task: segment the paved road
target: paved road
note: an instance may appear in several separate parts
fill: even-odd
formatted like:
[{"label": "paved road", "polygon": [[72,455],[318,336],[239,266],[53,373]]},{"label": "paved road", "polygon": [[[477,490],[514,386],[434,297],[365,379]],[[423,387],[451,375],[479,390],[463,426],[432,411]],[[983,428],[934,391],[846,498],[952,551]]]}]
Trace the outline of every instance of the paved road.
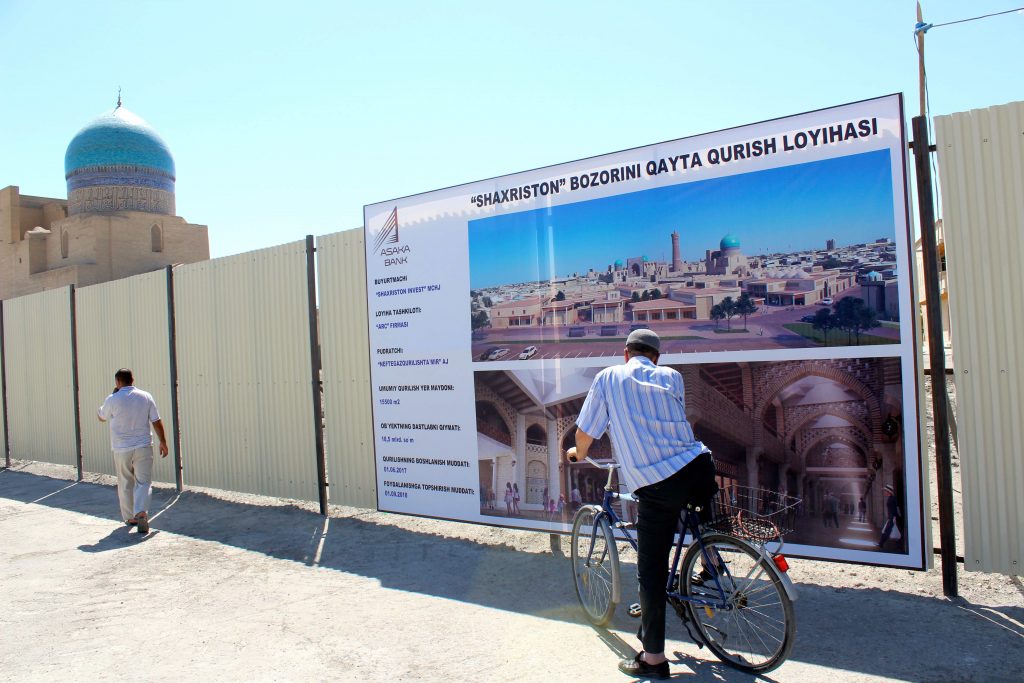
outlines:
[{"label": "paved road", "polygon": [[[72,681],[313,680],[372,681],[628,681],[614,669],[618,656],[632,652],[634,623],[620,613],[608,632],[581,625],[565,557],[550,552],[546,535],[338,508],[325,521],[308,505],[238,494],[158,489],[152,510],[154,532],[142,539],[117,524],[115,494],[106,476],[75,484],[69,468],[17,462],[15,470],[0,471],[0,679]],[[1003,577],[976,575],[964,585],[972,600],[951,602],[938,598],[938,575],[799,561],[792,571],[801,588],[798,640],[791,660],[764,681],[1017,681],[1024,666],[1024,599]],[[685,640],[669,642],[677,681],[745,681],[754,679],[726,668]],[[996,587],[982,590],[980,576]],[[635,571],[627,555],[626,573]]]}]

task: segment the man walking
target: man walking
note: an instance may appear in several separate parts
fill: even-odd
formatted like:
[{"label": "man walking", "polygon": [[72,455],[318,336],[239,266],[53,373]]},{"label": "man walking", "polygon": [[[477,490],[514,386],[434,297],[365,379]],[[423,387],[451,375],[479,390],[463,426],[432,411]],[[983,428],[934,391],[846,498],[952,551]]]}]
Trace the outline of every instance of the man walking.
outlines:
[{"label": "man walking", "polygon": [[637,511],[638,572],[641,613],[641,623],[638,634],[644,649],[633,658],[620,661],[619,669],[628,675],[640,678],[669,678],[670,668],[664,652],[666,596],[669,555],[683,507],[690,502],[708,509],[711,496],[716,492],[715,468],[710,452],[695,437],[685,414],[685,396],[682,376],[672,369],[656,367],[660,352],[660,338],[652,330],[640,329],[631,332],[627,339],[623,365],[609,367],[597,374],[577,420],[576,446],[568,451],[569,460],[585,458],[592,444],[608,430],[620,466],[619,477],[638,500]]},{"label": "man walking", "polygon": [[152,489],[153,448],[150,424],[159,438],[159,450],[162,457],[167,457],[168,450],[164,429],[154,401],[150,394],[135,387],[132,370],[123,368],[115,373],[115,388],[97,411],[100,422],[109,422],[114,463],[118,481],[118,493],[121,515],[127,525],[137,525],[139,533],[146,534],[149,530],[148,508]]}]

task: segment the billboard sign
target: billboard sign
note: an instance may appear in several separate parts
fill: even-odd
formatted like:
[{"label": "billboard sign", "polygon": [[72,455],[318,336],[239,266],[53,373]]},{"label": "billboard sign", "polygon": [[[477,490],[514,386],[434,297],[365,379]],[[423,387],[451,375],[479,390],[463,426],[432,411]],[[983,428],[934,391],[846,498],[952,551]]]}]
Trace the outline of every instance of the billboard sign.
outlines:
[{"label": "billboard sign", "polygon": [[[581,405],[598,370],[621,361],[625,338],[633,328],[651,327],[662,337],[661,364],[676,368],[685,379],[687,411],[697,437],[713,450],[722,485],[758,486],[801,498],[786,545],[797,555],[919,568],[925,562],[916,388],[915,315],[906,185],[906,145],[901,96],[894,95],[605,155],[365,206],[365,224],[378,501],[381,510],[548,531],[567,531],[575,506],[600,499],[601,471],[565,460]],[[613,458],[612,446],[604,436],[591,452]],[[896,508],[898,525],[885,525]]]}]

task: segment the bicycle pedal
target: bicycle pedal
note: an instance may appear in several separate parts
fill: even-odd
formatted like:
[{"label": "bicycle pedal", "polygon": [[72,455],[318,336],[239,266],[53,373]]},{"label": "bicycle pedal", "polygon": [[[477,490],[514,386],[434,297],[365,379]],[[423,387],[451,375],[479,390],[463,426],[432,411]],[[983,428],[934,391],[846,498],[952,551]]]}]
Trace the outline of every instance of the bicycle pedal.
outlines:
[{"label": "bicycle pedal", "polygon": [[641,607],[639,603],[632,603],[628,608],[627,613],[629,617],[634,618],[641,618]]}]

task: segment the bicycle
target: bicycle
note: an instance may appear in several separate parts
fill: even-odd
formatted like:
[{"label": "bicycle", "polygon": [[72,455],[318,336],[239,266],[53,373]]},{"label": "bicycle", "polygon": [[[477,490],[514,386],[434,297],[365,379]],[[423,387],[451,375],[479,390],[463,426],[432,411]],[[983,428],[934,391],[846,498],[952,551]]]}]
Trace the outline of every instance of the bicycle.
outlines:
[{"label": "bicycle", "polygon": [[[675,611],[700,649],[706,644],[719,659],[730,666],[751,673],[764,673],[779,667],[788,657],[795,639],[796,628],[793,603],[798,594],[787,574],[788,564],[781,551],[785,520],[799,500],[771,492],[732,486],[715,496],[709,522],[701,522],[701,508],[688,505],[681,516],[682,528],[673,550],[666,589],[668,603]],[[609,472],[602,503],[581,506],[573,519],[571,556],[575,589],[588,621],[599,627],[608,623],[622,597],[616,530],[636,551],[637,542],[630,530],[635,526],[620,519],[613,506],[613,501],[637,501],[632,494],[613,491],[612,480],[619,463],[602,463],[587,457],[586,461]],[[630,616],[639,617],[639,604],[630,607]],[[779,545],[772,553],[765,546],[773,541]],[[693,540],[687,547],[685,540],[688,533]]]}]

